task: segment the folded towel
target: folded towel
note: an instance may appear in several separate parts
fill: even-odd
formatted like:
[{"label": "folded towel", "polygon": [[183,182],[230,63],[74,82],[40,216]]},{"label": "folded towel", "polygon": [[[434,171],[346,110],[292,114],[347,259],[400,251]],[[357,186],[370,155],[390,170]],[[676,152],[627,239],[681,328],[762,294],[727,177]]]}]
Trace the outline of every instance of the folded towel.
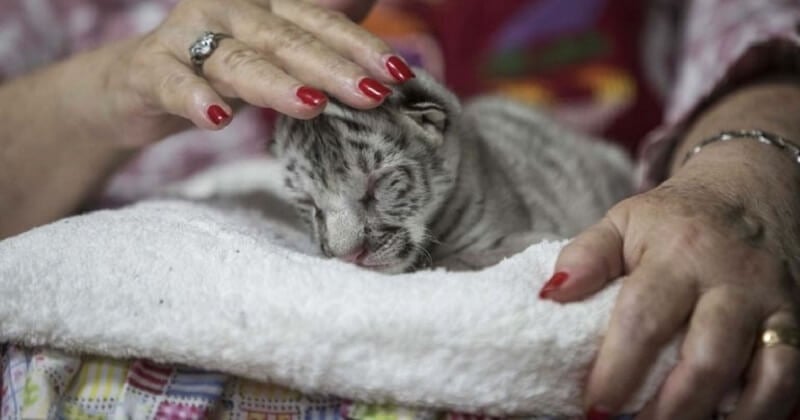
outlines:
[{"label": "folded towel", "polygon": [[[297,228],[276,184],[278,170],[270,160],[257,160],[213,171],[171,190],[184,198],[163,198],[116,210],[100,211],[55,222],[0,243],[0,340],[113,357],[140,357],[162,362],[179,363],[285,385],[304,392],[327,393],[362,401],[388,402],[497,415],[580,415],[583,384],[601,340],[618,287],[614,284],[584,302],[562,305],[538,299],[537,292],[549,275],[562,242],[544,242],[483,271],[454,273],[436,270],[389,276],[318,256],[306,235]],[[665,349],[641,389],[626,407],[629,412],[640,408],[676,361],[675,343]]]}]

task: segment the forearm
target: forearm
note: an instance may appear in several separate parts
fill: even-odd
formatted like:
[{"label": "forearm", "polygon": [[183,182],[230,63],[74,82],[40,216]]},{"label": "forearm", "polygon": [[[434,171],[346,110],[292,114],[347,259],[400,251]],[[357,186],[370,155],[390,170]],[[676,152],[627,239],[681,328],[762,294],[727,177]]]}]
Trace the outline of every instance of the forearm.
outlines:
[{"label": "forearm", "polygon": [[131,152],[114,140],[120,135],[120,121],[115,121],[115,97],[109,86],[110,70],[123,45],[118,44],[73,58],[12,81],[0,86],[0,103],[4,104],[3,122],[0,126],[0,238],[15,234],[37,225],[48,222],[74,211]]}]

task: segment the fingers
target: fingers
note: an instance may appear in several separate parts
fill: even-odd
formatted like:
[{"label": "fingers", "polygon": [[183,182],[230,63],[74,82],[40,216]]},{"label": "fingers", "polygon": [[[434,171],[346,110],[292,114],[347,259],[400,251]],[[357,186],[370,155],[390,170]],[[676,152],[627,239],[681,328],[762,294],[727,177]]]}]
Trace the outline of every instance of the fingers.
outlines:
[{"label": "fingers", "polygon": [[[377,106],[391,93],[390,89],[370,76],[362,67],[344,57],[312,34],[291,22],[253,5],[243,6],[230,11],[228,24],[234,37],[259,52],[268,54],[276,65],[305,84],[317,87],[327,92],[353,107],[365,109]],[[328,27],[325,32],[329,38],[336,31]],[[353,25],[350,21],[345,27]]]},{"label": "fingers", "polygon": [[655,399],[649,403],[642,413],[643,418],[671,419],[675,418],[696,419],[711,418],[725,392],[734,388],[750,357],[754,339],[760,324],[757,314],[759,310],[749,298],[747,289],[715,288],[703,295],[695,307],[687,334],[682,345],[680,362],[670,373]]},{"label": "fingers", "polygon": [[[183,93],[197,96],[208,102],[221,102],[218,96],[238,97],[253,105],[272,108],[296,118],[310,118],[320,113],[327,102],[325,91],[351,106],[364,109],[378,106],[392,92],[383,82],[406,81],[414,75],[402,59],[391,54],[385,43],[356,25],[341,13],[328,10],[305,1],[266,0],[252,1],[234,0],[224,6],[215,2],[202,3],[202,7],[194,7],[188,2],[180,3],[168,20],[157,30],[158,43],[166,47],[177,61],[192,69],[187,49],[197,38],[203,29],[233,36],[221,40],[203,64],[202,75],[210,83],[202,84],[197,76],[191,77],[193,90]],[[213,108],[217,120],[224,114],[224,120],[229,119],[230,108],[223,105]],[[372,2],[352,0],[350,4],[366,8]],[[200,125],[196,115],[191,120],[205,129],[209,125]],[[209,92],[209,86],[219,93],[213,96]],[[188,73],[183,71],[180,78]]]},{"label": "fingers", "polygon": [[380,81],[387,83],[403,82],[411,78],[413,74],[404,61],[399,57],[392,54],[392,49],[382,40],[360,26],[352,24],[348,17],[341,13],[336,13],[324,8],[305,2],[299,2],[295,0],[278,0],[273,2],[273,12],[312,34],[339,53],[363,67]]},{"label": "fingers", "polygon": [[159,81],[155,83],[140,82],[143,85],[149,87],[149,96],[153,98],[161,109],[171,114],[178,115],[190,120],[198,127],[211,130],[223,128],[230,122],[231,108],[222,99],[215,90],[211,88],[206,80],[196,75],[193,71],[166,54],[160,60],[158,56],[152,57],[155,64],[150,66],[153,72],[141,76]]},{"label": "fingers", "polygon": [[608,329],[591,373],[586,391],[586,404],[596,413],[612,413],[621,408],[638,386],[663,346],[686,321],[696,300],[696,291],[690,282],[676,275],[670,266],[648,263],[644,260],[642,265],[624,280],[624,285],[615,303]]},{"label": "fingers", "polygon": [[584,298],[599,290],[608,282],[622,274],[623,266],[623,244],[621,234],[610,218],[606,217],[579,235],[561,250],[555,266],[555,276],[540,290],[540,297],[561,302],[565,302],[577,300]]},{"label": "fingers", "polygon": [[311,118],[321,112],[327,102],[327,97],[319,90],[306,86],[273,64],[261,53],[257,52],[238,40],[229,38],[221,41],[216,51],[206,61],[203,66],[203,74],[217,91],[226,96],[238,97],[249,103],[260,107],[271,108],[296,118]]},{"label": "fingers", "polygon": [[[800,397],[800,349],[788,345],[782,344],[766,347],[760,342],[761,336],[758,341],[754,357],[747,374],[747,382],[733,414],[729,419],[733,420],[756,419],[784,419],[789,418]],[[769,318],[765,324],[765,329],[772,328],[798,328],[798,323],[795,317],[789,312],[781,312]]]}]

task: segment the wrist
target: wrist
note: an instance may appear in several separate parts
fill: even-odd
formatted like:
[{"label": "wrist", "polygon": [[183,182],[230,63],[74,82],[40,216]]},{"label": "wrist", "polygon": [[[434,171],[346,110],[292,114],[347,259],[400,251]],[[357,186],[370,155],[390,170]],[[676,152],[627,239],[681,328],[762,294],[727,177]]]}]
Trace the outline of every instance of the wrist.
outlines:
[{"label": "wrist", "polygon": [[[717,135],[722,132],[742,130],[758,130],[772,133],[796,143],[800,140],[800,122],[791,111],[796,106],[800,107],[800,85],[793,81],[768,81],[745,86],[723,97],[712,104],[696,117],[681,141],[676,147],[673,154],[670,174],[673,174],[685,164],[684,159],[690,151],[704,140]],[[712,145],[708,145],[700,154],[706,154]],[[741,139],[731,143],[754,141],[746,139]]]},{"label": "wrist", "polygon": [[68,130],[76,133],[75,139],[81,139],[98,154],[112,155],[129,153],[129,149],[119,140],[124,134],[125,111],[120,100],[125,94],[119,81],[123,76],[119,64],[123,43],[115,43],[98,49],[80,54],[50,69],[57,79],[56,86],[57,92],[54,103],[58,115],[70,116],[64,123],[68,125]]},{"label": "wrist", "polygon": [[685,163],[674,170],[673,178],[701,178],[713,184],[736,184],[739,188],[752,190],[750,194],[786,198],[800,197],[800,166],[793,154],[774,145],[763,143],[754,137],[742,137],[722,142],[715,142],[707,145],[698,152],[689,156]]},{"label": "wrist", "polygon": [[764,203],[781,203],[792,218],[800,213],[800,175],[800,166],[789,152],[773,145],[765,144],[754,138],[740,138],[728,141],[708,144],[684,163],[687,153],[704,140],[721,132],[744,129],[766,131],[796,143],[800,140],[800,122],[790,110],[800,108],[800,86],[791,81],[770,81],[745,86],[715,102],[697,117],[673,155],[671,175],[681,181],[693,179],[711,188],[724,188],[728,195],[734,197],[749,208],[766,210]]}]

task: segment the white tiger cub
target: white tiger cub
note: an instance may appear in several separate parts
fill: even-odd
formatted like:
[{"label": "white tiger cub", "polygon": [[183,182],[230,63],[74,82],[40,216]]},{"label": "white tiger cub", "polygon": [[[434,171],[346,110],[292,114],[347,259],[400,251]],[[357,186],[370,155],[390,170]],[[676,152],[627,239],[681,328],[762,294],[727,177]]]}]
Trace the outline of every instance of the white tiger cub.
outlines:
[{"label": "white tiger cub", "polygon": [[632,191],[632,165],[624,152],[608,144],[568,131],[535,110],[504,98],[486,97],[471,101],[462,108],[456,96],[421,70],[414,69],[419,77],[398,87],[380,108],[367,111],[353,109],[332,101],[321,116],[311,120],[279,119],[273,148],[285,167],[285,184],[324,254],[381,272],[398,273],[432,265],[458,269],[475,269],[490,265],[544,238],[568,238],[601,218],[605,211]]}]

